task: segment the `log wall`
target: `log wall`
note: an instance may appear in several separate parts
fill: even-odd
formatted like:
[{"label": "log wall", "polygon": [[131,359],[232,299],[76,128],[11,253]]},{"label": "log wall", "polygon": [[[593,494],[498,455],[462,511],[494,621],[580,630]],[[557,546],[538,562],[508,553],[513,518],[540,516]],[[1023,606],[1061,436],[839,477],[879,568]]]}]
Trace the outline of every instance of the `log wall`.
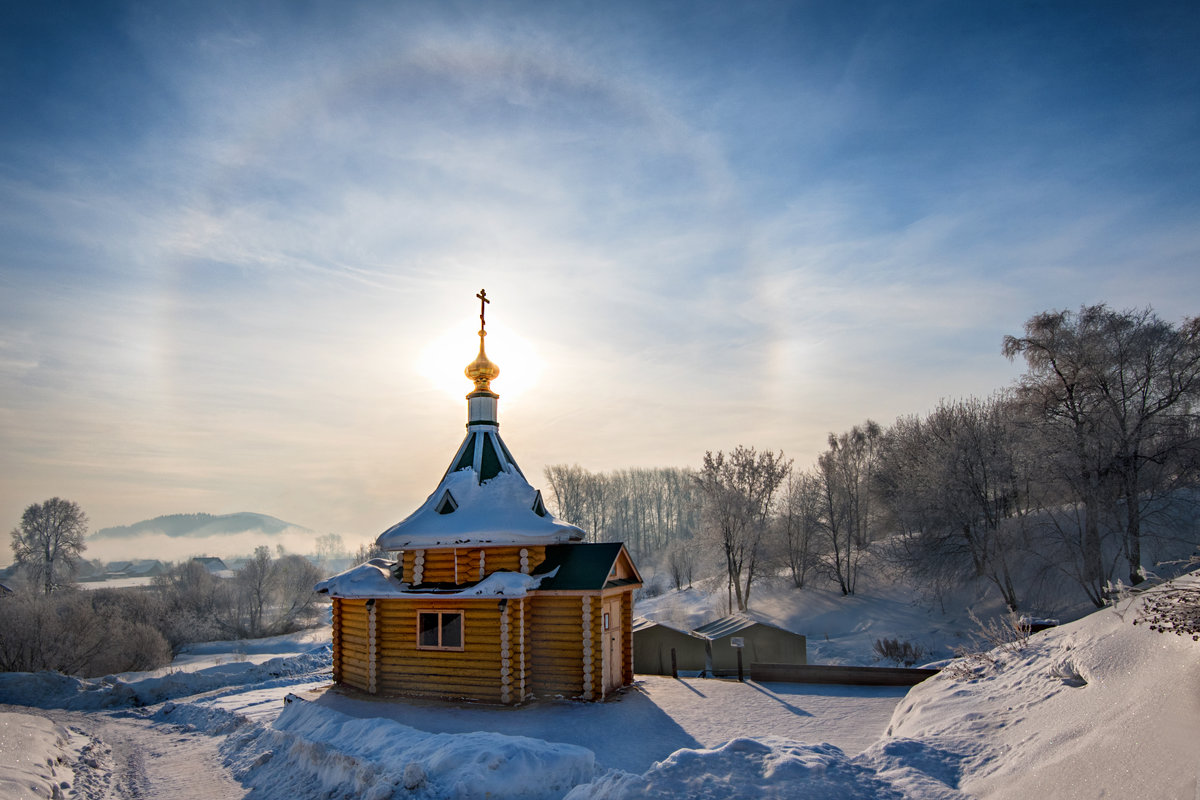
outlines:
[{"label": "log wall", "polygon": [[403,552],[401,580],[408,583],[461,583],[474,582],[498,570],[530,573],[545,560],[545,547],[496,546],[483,548],[479,547],[445,548],[421,550],[407,550]]},{"label": "log wall", "polygon": [[334,598],[335,623],[333,641],[333,658],[335,666],[334,679],[366,692],[374,693],[378,687],[373,681],[372,658],[374,654],[371,634],[372,612],[365,600]]},{"label": "log wall", "polygon": [[598,597],[573,595],[551,596],[534,595],[527,599],[527,658],[530,688],[534,695],[544,698],[561,697],[565,698],[584,697],[588,699],[599,693],[601,662],[600,635],[601,617]]},{"label": "log wall", "polygon": [[[497,635],[501,614],[496,600],[411,601],[390,598],[379,600],[379,689],[386,694],[404,694],[440,697],[472,697],[489,702],[501,702],[501,645]],[[419,610],[461,610],[464,615],[464,651],[417,649],[417,615]]]}]

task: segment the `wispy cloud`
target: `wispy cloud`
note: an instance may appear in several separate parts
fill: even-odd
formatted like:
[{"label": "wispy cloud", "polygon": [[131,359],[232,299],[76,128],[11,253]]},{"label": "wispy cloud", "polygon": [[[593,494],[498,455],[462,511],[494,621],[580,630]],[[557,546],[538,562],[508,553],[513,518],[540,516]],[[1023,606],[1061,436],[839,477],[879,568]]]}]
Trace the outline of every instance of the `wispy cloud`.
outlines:
[{"label": "wispy cloud", "polygon": [[[1154,50],[1115,51],[1115,65],[1098,62],[1096,50],[1142,20],[1097,13],[1092,36],[1046,51],[1053,21],[945,6],[820,13],[799,3],[732,11],[707,4],[684,25],[643,4],[559,7],[387,4],[293,12],[230,3],[199,12],[126,7],[69,30],[115,62],[104,76],[69,54],[67,29],[46,26],[45,51],[60,54],[22,123],[6,123],[0,190],[0,288],[7,296],[0,314],[0,517],[55,493],[80,500],[100,525],[178,511],[264,510],[312,527],[354,534],[394,522],[426,494],[460,435],[462,410],[422,375],[418,364],[430,341],[460,330],[462,358],[444,367],[454,377],[474,353],[474,291],[487,286],[497,327],[529,340],[543,362],[536,391],[501,396],[507,434],[528,474],[547,462],[577,461],[593,468],[695,462],[705,450],[745,442],[810,459],[828,431],[925,409],[944,396],[992,391],[1016,374],[998,352],[1000,338],[1039,310],[1105,300],[1117,305],[1153,305],[1168,319],[1196,312],[1196,160],[1179,147],[1196,139],[1196,118],[1177,109],[1196,82],[1196,59],[1169,36]],[[1099,76],[1169,74],[1155,94],[1101,91]],[[124,117],[98,109],[88,92],[111,98]],[[1172,152],[1179,174],[1163,170]]]}]

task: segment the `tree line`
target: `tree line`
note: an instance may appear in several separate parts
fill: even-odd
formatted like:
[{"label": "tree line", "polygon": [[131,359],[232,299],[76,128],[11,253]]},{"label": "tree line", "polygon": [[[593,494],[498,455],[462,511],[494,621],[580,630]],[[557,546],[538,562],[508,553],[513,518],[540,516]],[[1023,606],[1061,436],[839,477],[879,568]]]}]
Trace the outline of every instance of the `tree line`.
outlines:
[{"label": "tree line", "polygon": [[701,555],[724,568],[730,608],[746,609],[754,582],[767,574],[786,574],[800,589],[815,577],[834,583],[846,596],[855,593],[866,553],[892,564],[935,592],[973,577],[985,580],[1011,610],[1021,607],[1033,576],[1051,573],[1074,584],[1096,606],[1104,605],[1114,580],[1138,584],[1145,578],[1143,540],[1174,530],[1195,545],[1194,505],[1200,468],[1200,317],[1172,326],[1149,309],[1118,311],[1099,304],[1072,311],[1049,311],[1030,318],[1021,335],[1004,337],[1002,354],[1023,361],[1026,369],[1015,385],[990,397],[943,401],[929,414],[903,417],[887,428],[871,420],[828,437],[826,448],[808,469],[796,469],[784,454],[744,447],[704,455],[700,469],[630,470],[598,475],[576,467],[553,466],[545,470],[558,514],[606,540],[625,539],[639,558],[659,557],[679,585]]},{"label": "tree line", "polygon": [[25,586],[0,594],[0,671],[54,670],[87,676],[164,667],[184,644],[213,640],[255,638],[289,632],[312,623],[317,599],[313,588],[323,575],[306,557],[257,547],[252,558],[229,578],[216,577],[196,559],[177,564],[145,588],[79,590],[73,583],[73,572],[86,548],[87,517],[77,503],[57,497],[26,508],[20,525],[11,532],[11,545]]},{"label": "tree line", "polygon": [[685,468],[639,468],[616,470],[608,473],[587,471],[578,465],[550,465],[545,468],[544,475],[558,516],[583,528],[597,542],[623,541],[636,558],[648,558],[667,549],[677,542],[690,539],[700,524],[700,493],[693,471]]}]

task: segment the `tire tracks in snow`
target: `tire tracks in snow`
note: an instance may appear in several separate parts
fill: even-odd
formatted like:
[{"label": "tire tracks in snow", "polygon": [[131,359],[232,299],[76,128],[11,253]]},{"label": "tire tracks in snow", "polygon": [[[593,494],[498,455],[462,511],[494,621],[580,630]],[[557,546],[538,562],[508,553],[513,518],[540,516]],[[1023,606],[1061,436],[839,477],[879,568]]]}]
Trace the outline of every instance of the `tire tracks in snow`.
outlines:
[{"label": "tire tracks in snow", "polygon": [[45,717],[68,729],[80,747],[78,758],[71,765],[75,773],[73,785],[63,796],[80,800],[244,800],[251,792],[234,779],[219,753],[221,738],[183,730],[176,726],[157,724],[127,712],[90,713],[19,706],[0,706],[0,710],[8,710]]}]

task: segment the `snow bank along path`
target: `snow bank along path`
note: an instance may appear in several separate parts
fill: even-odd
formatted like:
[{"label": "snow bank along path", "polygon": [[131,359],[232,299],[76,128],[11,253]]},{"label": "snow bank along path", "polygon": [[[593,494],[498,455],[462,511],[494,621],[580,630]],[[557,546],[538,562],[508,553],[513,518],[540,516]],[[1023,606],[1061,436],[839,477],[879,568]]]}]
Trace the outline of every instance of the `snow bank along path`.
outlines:
[{"label": "snow bank along path", "polygon": [[6,800],[31,800],[35,798],[61,797],[63,789],[69,789],[75,774],[69,765],[78,752],[78,747],[73,745],[71,734],[64,728],[46,719],[24,713],[0,712],[0,753],[4,754],[5,765],[0,774],[0,796]]}]

